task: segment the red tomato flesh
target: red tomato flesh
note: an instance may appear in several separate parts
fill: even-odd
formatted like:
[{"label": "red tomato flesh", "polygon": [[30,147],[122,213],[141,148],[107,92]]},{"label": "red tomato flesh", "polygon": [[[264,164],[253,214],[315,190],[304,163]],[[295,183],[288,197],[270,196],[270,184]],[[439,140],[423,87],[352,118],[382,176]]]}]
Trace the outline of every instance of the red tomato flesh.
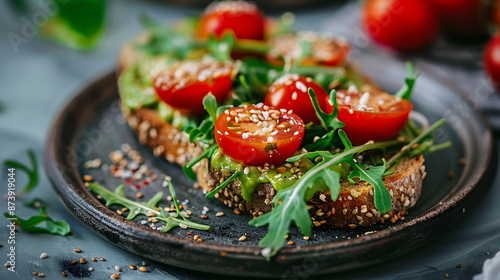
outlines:
[{"label": "red tomato flesh", "polygon": [[288,112],[284,109],[277,109],[261,104],[255,105],[236,107],[227,110],[218,117],[215,124],[214,134],[216,142],[223,152],[225,154],[235,161],[246,165],[281,164],[288,158],[294,155],[300,146],[304,135],[305,129],[303,121],[294,113]]},{"label": "red tomato flesh", "polygon": [[[394,138],[399,132],[405,124],[412,109],[413,105],[407,100],[396,97],[384,92],[370,91],[372,92],[365,92],[349,90],[341,90],[337,92],[337,100],[339,112],[338,119],[346,124],[343,129],[351,141],[354,145],[361,145],[371,140],[376,141],[388,140]],[[332,107],[329,110],[331,113]]]},{"label": "red tomato flesh", "polygon": [[170,68],[157,76],[154,81],[154,86],[157,93],[161,100],[178,110],[187,114],[200,114],[205,113],[203,103],[203,99],[208,93],[212,93],[220,104],[226,99],[232,87],[232,74],[235,66],[229,62],[220,62],[212,60],[204,60],[202,61],[186,61],[175,64]]},{"label": "red tomato flesh", "polygon": [[237,39],[241,39],[264,40],[266,22],[265,17],[254,4],[243,1],[223,1],[221,2],[215,2],[208,7],[202,15],[198,24],[197,31],[197,36],[200,38],[207,39],[211,34],[218,38],[219,38],[226,32],[233,32]]},{"label": "red tomato flesh", "polygon": [[297,74],[286,74],[277,79],[270,87],[265,99],[264,104],[292,111],[301,117],[302,120],[306,123],[312,122],[318,124],[319,124],[319,120],[316,115],[316,113],[308,93],[308,88],[312,88],[314,91],[318,100],[320,107],[325,111],[327,107],[327,102],[326,102],[328,95],[325,90],[310,77],[301,76]]}]

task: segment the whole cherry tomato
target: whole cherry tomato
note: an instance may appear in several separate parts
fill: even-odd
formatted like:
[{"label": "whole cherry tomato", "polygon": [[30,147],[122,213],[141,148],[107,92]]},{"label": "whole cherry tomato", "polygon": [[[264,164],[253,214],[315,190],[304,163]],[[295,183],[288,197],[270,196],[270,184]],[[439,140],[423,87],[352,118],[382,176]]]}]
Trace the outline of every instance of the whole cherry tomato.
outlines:
[{"label": "whole cherry tomato", "polygon": [[500,89],[500,33],[499,33],[489,41],[485,49],[483,59],[485,71],[488,77],[493,84],[497,89]]},{"label": "whole cherry tomato", "polygon": [[439,28],[439,21],[437,15],[428,1],[424,0],[367,0],[364,6],[363,13],[363,21],[365,30],[376,42],[400,52],[407,53],[422,50],[429,46],[434,41],[438,34]]},{"label": "whole cherry tomato", "polygon": [[270,87],[264,101],[265,105],[273,106],[277,108],[291,110],[302,118],[305,123],[313,122],[318,124],[319,120],[316,115],[316,113],[308,93],[308,88],[312,88],[316,95],[321,109],[326,110],[327,106],[326,98],[329,96],[324,89],[311,78],[294,74],[285,74],[276,80]]},{"label": "whole cherry tomato", "polygon": [[243,1],[222,1],[220,2],[215,2],[208,6],[204,13],[201,16],[197,29],[197,37],[205,39],[212,35],[219,39],[225,32],[233,32],[237,39],[244,39],[263,40],[265,36],[265,30],[266,22],[265,17],[254,4]]},{"label": "whole cherry tomato", "polygon": [[294,155],[300,146],[304,135],[305,127],[303,121],[295,113],[290,113],[283,109],[277,109],[261,104],[236,107],[227,110],[218,117],[215,123],[214,134],[215,139],[222,152],[235,161],[249,165],[262,165],[266,163],[273,164],[281,164],[288,158]]},{"label": "whole cherry tomato", "polygon": [[[413,107],[411,103],[407,100],[396,97],[384,92],[375,91],[367,92],[363,92],[355,90],[338,90],[336,98],[339,110],[338,119],[346,124],[343,128],[350,140],[355,145],[361,145],[371,140],[376,141],[388,140],[396,136],[405,124]],[[330,106],[329,113],[334,109]],[[332,106],[330,102],[327,103]]]},{"label": "whole cherry tomato", "polygon": [[202,61],[185,61],[175,64],[167,70],[160,73],[154,80],[154,87],[161,100],[178,110],[187,114],[201,114],[205,112],[203,104],[203,99],[208,93],[212,93],[220,104],[226,99],[233,85],[232,80],[234,65],[230,62],[221,62],[213,60],[204,60]]}]

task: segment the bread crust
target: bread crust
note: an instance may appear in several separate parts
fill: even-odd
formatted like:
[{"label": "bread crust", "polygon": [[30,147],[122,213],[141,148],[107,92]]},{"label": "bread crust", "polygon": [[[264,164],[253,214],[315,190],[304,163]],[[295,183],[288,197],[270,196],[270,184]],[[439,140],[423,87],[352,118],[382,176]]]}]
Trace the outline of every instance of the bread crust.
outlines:
[{"label": "bread crust", "polygon": [[[388,213],[382,214],[375,207],[373,197],[373,187],[365,181],[359,181],[354,185],[346,181],[341,183],[341,190],[337,200],[333,202],[328,192],[317,193],[307,203],[310,207],[310,213],[314,226],[329,227],[354,228],[361,226],[367,226],[380,222],[395,222],[403,217],[416,202],[420,196],[422,188],[423,180],[426,175],[424,163],[424,157],[420,155],[413,158],[404,158],[396,165],[394,174],[384,177],[384,182],[392,198],[392,207]],[[167,161],[181,165],[186,164],[203,153],[202,147],[196,143],[190,143],[188,134],[163,121],[155,110],[144,108],[131,110],[122,105],[123,114],[129,125],[137,134],[140,142],[151,147],[156,156],[164,157]],[[217,193],[216,197],[237,213],[248,213],[254,216],[258,216],[271,211],[274,207],[271,202],[277,191],[268,183],[259,184],[253,194],[253,200],[245,201],[241,195],[241,182],[236,178],[223,189]],[[198,187],[205,191],[210,191],[230,177],[213,168],[207,174],[206,169],[209,160],[205,159],[198,163],[194,168],[198,178]]]}]

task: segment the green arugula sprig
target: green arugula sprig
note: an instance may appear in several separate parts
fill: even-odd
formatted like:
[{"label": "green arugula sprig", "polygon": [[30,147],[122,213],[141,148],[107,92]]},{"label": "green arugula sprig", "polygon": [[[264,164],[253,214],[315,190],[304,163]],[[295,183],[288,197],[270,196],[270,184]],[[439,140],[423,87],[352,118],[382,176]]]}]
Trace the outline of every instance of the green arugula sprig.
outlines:
[{"label": "green arugula sprig", "polygon": [[199,126],[194,125],[184,128],[184,131],[189,134],[190,143],[196,141],[204,144],[207,146],[203,154],[183,166],[183,170],[188,177],[193,180],[196,180],[196,175],[193,170],[193,167],[204,158],[211,158],[217,146],[214,142],[214,125],[217,117],[227,109],[233,107],[232,105],[226,105],[218,106],[217,100],[213,94],[210,93],[204,97],[203,101],[204,109],[208,112],[208,116],[201,122]]},{"label": "green arugula sprig", "polygon": [[415,70],[414,66],[412,62],[408,61],[407,63],[406,61],[407,74],[405,78],[405,83],[401,89],[394,96],[399,97],[410,101],[416,80],[420,74],[415,72]]},{"label": "green arugula sprig", "polygon": [[[306,131],[307,134],[311,134],[315,137],[319,136],[319,138],[305,145],[304,148],[309,151],[311,151],[323,149],[327,149],[333,146],[338,142],[337,140],[338,136],[337,131],[346,125],[338,119],[338,108],[336,98],[336,91],[332,90],[330,94],[330,100],[333,105],[332,113],[329,114],[324,112],[320,107],[317,98],[313,89],[309,88],[308,92],[317,116],[320,121],[320,128],[315,125],[310,125]],[[306,136],[309,140],[312,137]]]},{"label": "green arugula sprig", "polygon": [[17,197],[18,196],[25,194],[31,191],[35,188],[39,181],[38,169],[38,165],[35,153],[32,149],[27,151],[31,166],[31,168],[24,164],[14,160],[9,159],[4,161],[4,165],[8,167],[15,168],[24,171],[28,176],[28,181],[25,187],[21,191],[17,193]]},{"label": "green arugula sprig", "polygon": [[166,211],[162,208],[158,211],[157,208],[157,204],[162,200],[163,193],[159,192],[147,202],[140,202],[134,201],[125,197],[123,189],[124,189],[124,185],[122,184],[117,187],[114,192],[112,192],[104,187],[94,183],[89,183],[89,186],[92,191],[102,196],[106,201],[105,206],[109,206],[114,204],[121,205],[129,209],[129,213],[126,219],[129,220],[133,219],[138,215],[145,215],[149,216],[154,213],[156,219],[163,221],[165,224],[161,231],[163,232],[167,232],[175,227],[191,228],[201,230],[206,230],[210,229],[210,226],[204,225],[187,220],[184,216],[181,215],[175,191],[170,181],[166,180],[168,184],[170,193],[173,199],[174,205],[176,212],[171,214]]},{"label": "green arugula sprig", "polygon": [[4,216],[11,221],[16,223],[20,228],[28,232],[35,233],[46,233],[64,236],[70,233],[70,228],[69,224],[64,221],[55,221],[47,215],[46,204],[43,200],[39,199],[34,199],[26,203],[27,206],[39,209],[39,216],[33,216],[28,219],[23,219],[15,215],[8,213],[4,213]]},{"label": "green arugula sprig", "polygon": [[231,59],[230,53],[234,46],[236,41],[235,37],[233,33],[227,32],[218,41],[215,37],[211,34],[207,42],[207,46],[210,51],[215,58],[220,61],[230,61]]}]

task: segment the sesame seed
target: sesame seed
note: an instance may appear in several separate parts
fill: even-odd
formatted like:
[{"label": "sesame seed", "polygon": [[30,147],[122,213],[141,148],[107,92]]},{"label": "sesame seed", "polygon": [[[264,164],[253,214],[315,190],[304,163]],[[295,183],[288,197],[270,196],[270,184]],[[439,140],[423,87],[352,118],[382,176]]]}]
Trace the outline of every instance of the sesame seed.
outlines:
[{"label": "sesame seed", "polygon": [[110,279],[119,279],[120,275],[118,273],[114,273],[110,275]]},{"label": "sesame seed", "polygon": [[128,269],[135,270],[137,269],[135,265],[131,264],[128,266],[130,268]]},{"label": "sesame seed", "polygon": [[106,261],[106,259],[102,257],[99,257],[99,260],[104,261]]},{"label": "sesame seed", "polygon": [[44,259],[48,257],[48,254],[44,253],[43,252],[40,256],[40,259]]},{"label": "sesame seed", "polygon": [[75,248],[72,250],[76,253],[80,253],[83,251],[79,248]]},{"label": "sesame seed", "polygon": [[68,274],[64,271],[62,271],[61,274],[63,277],[68,277]]},{"label": "sesame seed", "polygon": [[45,274],[43,273],[39,273],[37,276],[41,278],[45,277]]},{"label": "sesame seed", "polygon": [[246,240],[248,238],[244,235],[243,235],[237,240],[241,242]]},{"label": "sesame seed", "polygon": [[147,268],[143,266],[141,266],[140,268],[139,266],[139,271],[144,272],[148,272]]},{"label": "sesame seed", "polygon": [[80,258],[79,261],[81,264],[85,264],[87,262],[85,258]]},{"label": "sesame seed", "polygon": [[225,215],[224,214],[224,212],[217,212],[216,215],[218,217]]},{"label": "sesame seed", "polygon": [[88,270],[89,271],[94,271],[94,268],[93,267],[89,267]]},{"label": "sesame seed", "polygon": [[121,267],[119,266],[115,266],[114,269],[119,272],[122,271]]},{"label": "sesame seed", "polygon": [[83,177],[84,181],[88,181],[87,182],[93,181],[93,177],[90,175],[84,175]]},{"label": "sesame seed", "polygon": [[311,238],[308,236],[303,236],[303,239],[307,241],[308,240]]}]

